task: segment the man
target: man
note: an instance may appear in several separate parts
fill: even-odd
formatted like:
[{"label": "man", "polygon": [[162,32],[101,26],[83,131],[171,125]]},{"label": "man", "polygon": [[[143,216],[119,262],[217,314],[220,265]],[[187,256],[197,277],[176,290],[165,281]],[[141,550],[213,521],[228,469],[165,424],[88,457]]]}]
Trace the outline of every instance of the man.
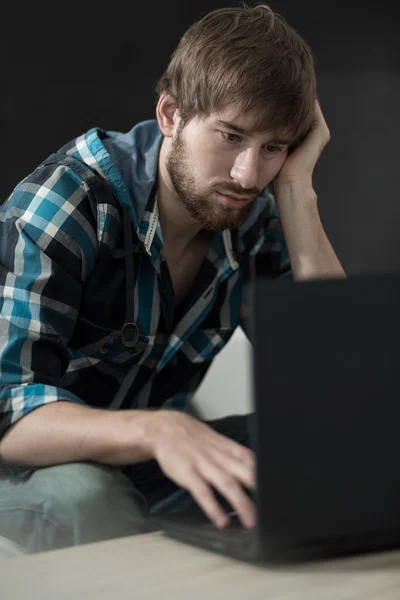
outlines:
[{"label": "man", "polygon": [[145,531],[145,511],[178,510],[193,498],[217,526],[225,526],[229,519],[221,501],[236,510],[244,526],[253,527],[255,514],[250,492],[254,487],[254,456],[248,447],[244,421],[233,417],[209,425],[189,415],[185,408],[214,358],[239,324],[244,285],[254,271],[274,279],[291,271],[295,279],[346,276],[321,226],[312,180],[313,170],[330,134],[317,100],[313,55],[304,40],[267,6],[215,10],[191,26],[182,38],[158,86],[157,120],[140,123],[126,134],[93,129],[69,143],[19,183],[2,209],[0,221],[1,279],[4,294],[1,302],[0,477],[0,534],[31,552]]}]

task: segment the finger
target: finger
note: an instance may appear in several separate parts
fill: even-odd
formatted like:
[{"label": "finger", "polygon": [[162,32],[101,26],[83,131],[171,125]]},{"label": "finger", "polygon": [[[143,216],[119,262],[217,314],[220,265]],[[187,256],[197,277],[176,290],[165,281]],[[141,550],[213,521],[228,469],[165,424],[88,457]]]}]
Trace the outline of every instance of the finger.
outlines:
[{"label": "finger", "polygon": [[228,460],[244,485],[250,489],[255,489],[256,458],[255,453],[247,447],[232,440],[228,439],[226,440],[231,443],[222,446],[218,445],[210,448],[215,454],[215,458],[221,466]]},{"label": "finger", "polygon": [[236,459],[248,465],[249,467],[254,468],[256,461],[256,457],[255,452],[251,449],[239,443],[235,443],[231,451],[232,456]]},{"label": "finger", "polygon": [[187,482],[186,489],[191,493],[193,497],[211,521],[219,528],[226,527],[230,520],[228,515],[224,511],[216,499],[214,494],[209,484],[202,478],[201,474],[193,475],[191,479]]},{"label": "finger", "polygon": [[252,449],[245,445],[223,434],[218,433],[217,437],[218,435],[217,442],[214,437],[213,445],[231,454],[241,460],[254,460],[255,453]]},{"label": "finger", "polygon": [[256,490],[255,460],[245,460],[247,461],[238,460],[237,458],[218,451],[214,451],[213,458],[218,465],[218,466],[232,474],[243,486],[250,490]]},{"label": "finger", "polygon": [[251,528],[255,526],[256,518],[255,506],[253,502],[233,475],[226,471],[215,463],[208,461],[199,464],[198,468],[206,481],[213,485],[216,490],[225,498],[237,513],[242,524],[247,528]]}]

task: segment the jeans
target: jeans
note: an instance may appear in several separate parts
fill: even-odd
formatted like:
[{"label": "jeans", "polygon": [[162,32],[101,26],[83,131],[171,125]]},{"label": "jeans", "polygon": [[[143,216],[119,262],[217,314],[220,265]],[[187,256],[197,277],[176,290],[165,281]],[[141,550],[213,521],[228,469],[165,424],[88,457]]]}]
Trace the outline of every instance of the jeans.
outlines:
[{"label": "jeans", "polygon": [[[156,462],[152,460],[147,462],[129,466],[123,469],[96,463],[71,463],[29,470],[9,464],[0,463],[0,536],[14,542],[27,553],[32,553],[148,532],[151,528],[148,523],[147,515],[181,511],[194,506],[195,502],[189,493],[178,486],[164,475]],[[208,423],[213,429],[245,445],[249,445],[248,425],[247,416],[238,415],[216,420]]]}]

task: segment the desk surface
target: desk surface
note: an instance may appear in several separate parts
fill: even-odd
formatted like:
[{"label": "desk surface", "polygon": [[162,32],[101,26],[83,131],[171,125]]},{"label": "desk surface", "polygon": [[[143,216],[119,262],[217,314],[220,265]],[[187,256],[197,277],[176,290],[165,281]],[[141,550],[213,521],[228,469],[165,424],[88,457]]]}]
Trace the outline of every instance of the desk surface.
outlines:
[{"label": "desk surface", "polygon": [[5,600],[98,600],[136,599],[211,600],[225,598],[232,600],[256,599],[269,600],[400,600],[400,552],[383,553],[288,567],[268,568],[249,565],[169,539],[159,532],[27,556],[0,562],[0,597]]}]

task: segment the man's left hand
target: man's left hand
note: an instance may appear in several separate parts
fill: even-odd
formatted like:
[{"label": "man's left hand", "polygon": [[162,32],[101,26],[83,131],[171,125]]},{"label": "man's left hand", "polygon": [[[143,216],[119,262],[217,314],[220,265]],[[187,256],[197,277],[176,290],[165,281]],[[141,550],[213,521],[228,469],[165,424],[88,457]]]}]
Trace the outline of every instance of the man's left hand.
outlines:
[{"label": "man's left hand", "polygon": [[282,183],[294,183],[299,182],[312,184],[312,177],[315,166],[323,150],[330,139],[330,132],[321,110],[318,100],[315,100],[315,114],[313,123],[311,129],[302,142],[286,159],[275,179],[274,185]]}]

